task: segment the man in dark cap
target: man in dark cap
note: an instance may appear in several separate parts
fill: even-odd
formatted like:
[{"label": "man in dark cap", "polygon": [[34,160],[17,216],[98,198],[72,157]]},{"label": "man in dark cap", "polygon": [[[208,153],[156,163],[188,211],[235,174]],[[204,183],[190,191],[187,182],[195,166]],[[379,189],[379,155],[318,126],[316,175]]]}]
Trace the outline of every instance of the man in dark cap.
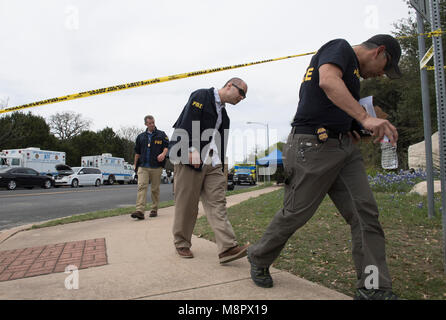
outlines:
[{"label": "man in dark cap", "polygon": [[[392,291],[392,284],[385,257],[385,240],[384,233],[378,219],[378,209],[372,192],[369,185],[361,154],[354,142],[359,138],[357,132],[352,133],[355,128],[363,128],[371,132],[375,143],[379,141],[386,135],[395,146],[399,135],[396,129],[388,120],[371,117],[359,103],[360,95],[360,78],[366,79],[386,75],[393,79],[402,76],[398,64],[401,54],[401,48],[396,39],[389,35],[376,35],[360,45],[352,47],[346,40],[340,39],[332,40],[321,47],[313,57],[303,79],[300,89],[298,108],[292,124],[292,130],[283,149],[284,168],[286,177],[284,200],[284,207],[277,212],[261,239],[248,249],[248,259],[251,264],[251,279],[260,287],[273,287],[273,282],[268,269],[293,233],[305,224],[313,215],[324,198],[327,194],[338,203],[344,203],[351,208],[350,213],[341,212],[349,224],[361,234],[362,243],[354,258],[358,274],[357,288],[354,299],[398,299]],[[358,224],[361,228],[354,228],[352,222]]]}]

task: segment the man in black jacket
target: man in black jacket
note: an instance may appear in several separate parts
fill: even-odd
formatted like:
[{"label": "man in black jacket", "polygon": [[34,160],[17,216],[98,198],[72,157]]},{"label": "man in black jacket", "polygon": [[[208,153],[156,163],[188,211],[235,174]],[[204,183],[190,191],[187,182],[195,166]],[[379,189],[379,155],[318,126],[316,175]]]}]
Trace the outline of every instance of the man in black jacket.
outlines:
[{"label": "man in black jacket", "polygon": [[149,183],[151,184],[151,189],[152,205],[150,217],[156,217],[159,203],[159,190],[162,172],[168,150],[168,138],[164,131],[158,130],[155,125],[155,121],[153,116],[149,115],[144,118],[145,124],[147,127],[146,131],[138,135],[135,145],[135,152],[134,165],[138,175],[138,189],[136,207],[136,211],[130,215],[133,218],[144,220],[144,213],[147,200],[147,191]]},{"label": "man in black jacket", "polygon": [[359,103],[360,95],[360,78],[366,79],[378,77],[385,74],[391,79],[401,78],[401,72],[398,66],[401,54],[401,47],[397,40],[389,35],[376,35],[363,43],[352,47],[345,39],[335,39],[323,45],[313,57],[301,83],[298,106],[287,142],[283,148],[284,170],[287,178],[284,193],[284,207],[278,210],[260,240],[248,249],[248,259],[251,265],[251,277],[255,284],[261,287],[273,287],[273,281],[268,269],[284,248],[289,238],[313,216],[326,194],[330,196],[343,216],[352,227],[352,235],[360,235],[352,240],[362,248],[353,249],[353,255],[358,277],[356,286],[355,299],[374,300],[393,300],[399,298],[392,292],[392,280],[387,266],[385,250],[385,235],[379,220],[379,210],[370,187],[360,151],[351,133],[359,124],[371,133],[377,143],[386,135],[395,147],[399,136],[397,130],[388,120],[371,117]]},{"label": "man in black jacket", "polygon": [[225,192],[226,188],[226,179],[224,175],[225,152],[230,121],[225,108],[225,103],[236,104],[246,97],[247,87],[246,83],[238,78],[231,78],[222,89],[201,89],[192,93],[180,116],[174,125],[175,130],[171,139],[169,156],[171,161],[175,164],[174,170],[175,176],[175,215],[173,228],[174,244],[180,257],[187,258],[194,258],[190,250],[192,233],[196,222],[200,197],[210,225],[214,231],[218,249],[219,263],[226,263],[246,256],[247,245],[238,246],[233,229],[227,217]]}]

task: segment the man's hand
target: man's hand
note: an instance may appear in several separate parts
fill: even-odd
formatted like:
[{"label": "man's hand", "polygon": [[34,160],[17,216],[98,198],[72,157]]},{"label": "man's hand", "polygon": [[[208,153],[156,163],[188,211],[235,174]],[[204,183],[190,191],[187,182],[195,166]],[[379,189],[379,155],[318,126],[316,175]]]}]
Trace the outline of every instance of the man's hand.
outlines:
[{"label": "man's hand", "polygon": [[319,85],[333,103],[352,117],[361,123],[364,128],[372,132],[372,136],[376,137],[374,143],[378,142],[386,135],[394,147],[398,139],[398,134],[396,129],[388,120],[371,117],[358,102],[353,97],[346,86],[342,78],[343,74],[341,69],[337,66],[333,64],[324,64],[319,67]]},{"label": "man's hand", "polygon": [[165,161],[164,160],[165,158],[165,154],[161,153],[161,154],[157,156],[158,163],[159,162]]},{"label": "man's hand", "polygon": [[383,139],[384,135],[388,137],[392,145],[395,146],[398,139],[398,134],[397,130],[388,120],[376,118],[369,116],[367,116],[361,123],[365,129],[369,130],[376,139],[372,142],[377,143]]},{"label": "man's hand", "polygon": [[189,164],[192,164],[195,168],[199,168],[201,163],[200,155],[198,151],[196,150],[192,151],[194,152],[189,152]]}]

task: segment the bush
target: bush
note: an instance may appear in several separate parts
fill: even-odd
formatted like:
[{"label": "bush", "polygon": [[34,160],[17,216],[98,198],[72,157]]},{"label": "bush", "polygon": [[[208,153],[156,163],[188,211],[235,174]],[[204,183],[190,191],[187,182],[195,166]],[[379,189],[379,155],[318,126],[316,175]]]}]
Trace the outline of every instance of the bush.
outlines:
[{"label": "bush", "polygon": [[426,172],[421,170],[415,171],[405,171],[401,170],[398,173],[390,172],[385,173],[377,172],[375,176],[369,175],[368,177],[370,185],[373,191],[378,192],[408,192],[412,189],[414,185],[418,183],[426,180]]}]

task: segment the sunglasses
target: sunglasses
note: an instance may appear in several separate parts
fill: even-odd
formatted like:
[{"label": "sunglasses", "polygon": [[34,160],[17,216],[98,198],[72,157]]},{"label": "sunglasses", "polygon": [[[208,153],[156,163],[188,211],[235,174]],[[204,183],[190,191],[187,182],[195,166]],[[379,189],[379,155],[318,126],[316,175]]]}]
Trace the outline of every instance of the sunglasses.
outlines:
[{"label": "sunglasses", "polygon": [[233,83],[232,84],[233,86],[238,89],[239,94],[244,98],[246,97],[246,95],[245,91]]}]

